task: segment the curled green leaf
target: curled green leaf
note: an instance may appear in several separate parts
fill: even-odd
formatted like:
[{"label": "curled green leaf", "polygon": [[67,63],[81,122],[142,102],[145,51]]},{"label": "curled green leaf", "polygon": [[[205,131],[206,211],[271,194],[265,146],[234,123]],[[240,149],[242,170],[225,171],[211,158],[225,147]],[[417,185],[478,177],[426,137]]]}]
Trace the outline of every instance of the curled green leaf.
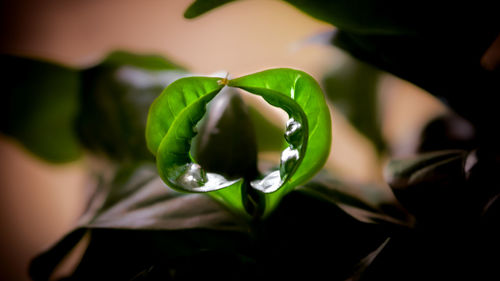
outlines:
[{"label": "curled green leaf", "polygon": [[321,169],[329,155],[331,139],[331,123],[329,110],[319,84],[311,76],[304,72],[296,70],[282,68],[268,70],[253,74],[229,81],[228,85],[240,88],[261,96],[270,104],[281,108],[289,114],[285,136],[288,146],[281,154],[280,170],[271,173],[263,179],[252,182],[252,187],[265,193],[266,215],[275,208],[283,196],[297,186],[305,182]]},{"label": "curled green leaf", "polygon": [[170,187],[183,191],[198,192],[207,192],[223,188],[236,182],[228,181],[219,175],[208,173],[193,161],[189,152],[192,138],[196,135],[194,128],[205,113],[207,103],[225,86],[220,82],[221,78],[195,77],[189,77],[178,80],[168,87],[151,106],[146,133],[147,146],[157,157],[158,168],[162,179],[168,183]]},{"label": "curled green leaf", "polygon": [[223,78],[197,77],[186,77],[178,80],[169,85],[153,103],[149,111],[146,129],[146,142],[149,150],[155,155],[159,174],[163,181],[170,187],[178,191],[191,192],[212,192],[211,194],[216,200],[221,201],[238,212],[245,213],[241,198],[241,188],[242,180],[228,180],[219,174],[206,172],[190,155],[191,141],[196,134],[195,129],[196,125],[202,118],[206,111],[206,106],[219,92],[224,87]]},{"label": "curled green leaf", "polygon": [[[180,191],[193,192],[207,192],[230,207],[244,213],[249,200],[257,201],[257,208],[264,211],[264,216],[274,209],[284,195],[300,184],[311,178],[323,165],[329,153],[331,139],[330,116],[322,91],[316,81],[306,73],[290,69],[272,69],[228,81],[224,78],[190,77],[178,80],[167,87],[151,106],[146,131],[146,140],[149,150],[156,155],[158,170],[161,177],[170,187]],[[196,125],[204,116],[207,104],[218,94],[225,85],[240,88],[261,96],[270,104],[286,111],[289,115],[284,136],[288,146],[282,151],[280,167],[262,178],[229,180],[219,174],[208,172],[196,162],[190,154],[191,141],[196,134]],[[256,200],[254,191],[249,190],[249,186],[258,192],[258,196],[265,200]]]}]

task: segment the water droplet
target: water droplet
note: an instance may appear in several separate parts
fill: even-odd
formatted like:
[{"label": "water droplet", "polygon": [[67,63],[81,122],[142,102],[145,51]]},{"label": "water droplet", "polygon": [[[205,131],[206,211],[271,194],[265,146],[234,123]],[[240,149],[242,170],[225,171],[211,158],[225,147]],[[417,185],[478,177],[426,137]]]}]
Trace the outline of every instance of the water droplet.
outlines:
[{"label": "water droplet", "polygon": [[200,165],[193,163],[189,163],[185,165],[184,170],[180,176],[175,180],[178,184],[186,188],[191,189],[197,188],[203,186],[207,181],[206,172],[202,169]]},{"label": "water droplet", "polygon": [[270,193],[275,191],[279,189],[281,186],[283,182],[280,177],[280,171],[276,170],[269,174],[261,180],[257,180],[253,181],[250,183],[253,188],[263,192],[266,193]]},{"label": "water droplet", "polygon": [[298,147],[301,143],[303,134],[302,125],[293,118],[290,118],[287,122],[286,126],[285,137],[286,141],[290,144],[295,147]]},{"label": "water droplet", "polygon": [[280,171],[281,178],[284,179],[289,173],[293,171],[299,159],[299,152],[298,150],[291,147],[288,147],[281,153]]}]

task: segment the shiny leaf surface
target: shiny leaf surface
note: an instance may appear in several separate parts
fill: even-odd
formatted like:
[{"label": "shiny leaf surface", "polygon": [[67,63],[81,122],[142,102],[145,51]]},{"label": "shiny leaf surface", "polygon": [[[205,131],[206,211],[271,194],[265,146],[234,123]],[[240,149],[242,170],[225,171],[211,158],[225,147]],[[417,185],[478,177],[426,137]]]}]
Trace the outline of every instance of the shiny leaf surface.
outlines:
[{"label": "shiny leaf surface", "polygon": [[180,193],[165,187],[152,164],[137,164],[120,168],[112,181],[102,181],[92,199],[90,206],[81,219],[78,226],[53,247],[33,260],[30,269],[30,274],[34,280],[48,280],[51,273],[64,257],[82,238],[87,231],[91,232],[91,243],[74,275],[79,276],[86,280],[95,279],[99,276],[118,280],[129,279],[149,265],[163,258],[172,259],[184,256],[194,256],[209,249],[220,251],[229,249],[234,250],[244,245],[241,241],[248,228],[247,224],[205,195]]},{"label": "shiny leaf surface", "polygon": [[219,174],[208,172],[193,160],[190,154],[191,142],[196,133],[195,128],[206,112],[206,106],[224,86],[221,78],[197,77],[188,77],[176,81],[168,86],[152,104],[149,112],[146,130],[146,140],[148,147],[156,156],[158,170],[161,177],[169,187],[186,192],[207,192],[217,200],[225,202],[227,206],[240,213],[245,214],[244,207],[242,200],[241,185],[243,181],[241,179],[229,180]]},{"label": "shiny leaf surface", "polygon": [[309,179],[322,167],[328,157],[331,139],[331,123],[329,111],[322,92],[316,81],[306,73],[290,69],[272,69],[239,78],[229,81],[229,86],[237,87],[261,96],[271,105],[281,108],[289,114],[285,138],[289,146],[282,153],[281,158],[280,169],[269,174],[264,179],[252,182],[252,187],[265,193],[267,214],[277,206],[281,197],[295,187]]},{"label": "shiny leaf surface", "polygon": [[198,122],[203,118],[207,105],[225,85],[241,88],[263,97],[267,102],[284,110],[290,115],[284,137],[289,146],[282,152],[280,168],[261,179],[250,182],[252,188],[264,193],[265,201],[265,216],[274,209],[285,194],[314,175],[322,166],[328,156],[331,138],[330,115],[321,90],[315,80],[304,72],[290,69],[272,69],[228,81],[222,78],[190,77],[178,80],[167,87],[151,106],[146,131],[146,139],[148,147],[157,157],[158,170],[163,180],[171,187],[178,190],[190,192],[208,192],[216,199],[224,202],[231,208],[243,214],[248,188],[242,186],[243,179],[229,180],[218,173],[211,173],[194,161],[190,153],[192,140],[196,134],[195,130]]},{"label": "shiny leaf surface", "polygon": [[187,75],[184,69],[160,56],[136,54],[120,51],[112,53],[97,65],[81,72],[81,101],[82,107],[78,120],[78,129],[80,136],[86,147],[95,152],[103,154],[114,160],[131,162],[139,160],[153,160],[146,146],[144,135],[146,125],[148,110],[152,102],[166,86],[175,80]]}]

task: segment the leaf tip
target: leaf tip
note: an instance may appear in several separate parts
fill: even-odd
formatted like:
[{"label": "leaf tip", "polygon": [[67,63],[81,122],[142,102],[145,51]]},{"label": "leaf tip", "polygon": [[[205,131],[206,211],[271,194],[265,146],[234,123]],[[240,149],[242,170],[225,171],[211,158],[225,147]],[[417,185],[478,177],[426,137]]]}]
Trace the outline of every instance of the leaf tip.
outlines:
[{"label": "leaf tip", "polygon": [[227,78],[222,78],[216,82],[218,83],[216,84],[220,85],[224,85],[224,86],[228,85],[229,81]]}]

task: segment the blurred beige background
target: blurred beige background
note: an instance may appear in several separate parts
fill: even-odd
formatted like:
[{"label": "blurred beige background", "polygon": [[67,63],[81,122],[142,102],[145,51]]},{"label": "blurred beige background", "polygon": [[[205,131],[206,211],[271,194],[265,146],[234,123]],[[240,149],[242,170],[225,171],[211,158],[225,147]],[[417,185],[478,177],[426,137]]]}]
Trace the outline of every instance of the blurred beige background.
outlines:
[{"label": "blurred beige background", "polygon": [[[110,50],[121,49],[144,53],[159,53],[197,73],[205,74],[227,70],[233,77],[273,67],[291,67],[306,71],[319,80],[329,70],[340,65],[346,55],[330,46],[308,45],[297,48],[297,43],[317,33],[332,30],[331,26],[308,17],[283,2],[266,0],[240,1],[230,4],[194,20],[185,20],[182,15],[191,0],[44,0],[23,0],[19,1],[3,1],[1,13],[1,52],[47,58],[74,66],[87,66],[97,62]],[[85,159],[65,165],[49,165],[29,155],[13,140],[0,134],[0,280],[28,280],[27,271],[28,261],[37,253],[48,247],[73,227],[84,206],[88,191],[87,185],[92,184],[88,177],[89,162]],[[412,135],[428,118],[445,110],[440,104],[417,88],[392,76],[386,76],[380,84],[384,113],[384,134],[395,148],[411,145]],[[327,169],[333,170],[350,180],[364,182],[382,182],[380,164],[370,143],[360,135],[332,108],[333,124],[333,145]]]}]

